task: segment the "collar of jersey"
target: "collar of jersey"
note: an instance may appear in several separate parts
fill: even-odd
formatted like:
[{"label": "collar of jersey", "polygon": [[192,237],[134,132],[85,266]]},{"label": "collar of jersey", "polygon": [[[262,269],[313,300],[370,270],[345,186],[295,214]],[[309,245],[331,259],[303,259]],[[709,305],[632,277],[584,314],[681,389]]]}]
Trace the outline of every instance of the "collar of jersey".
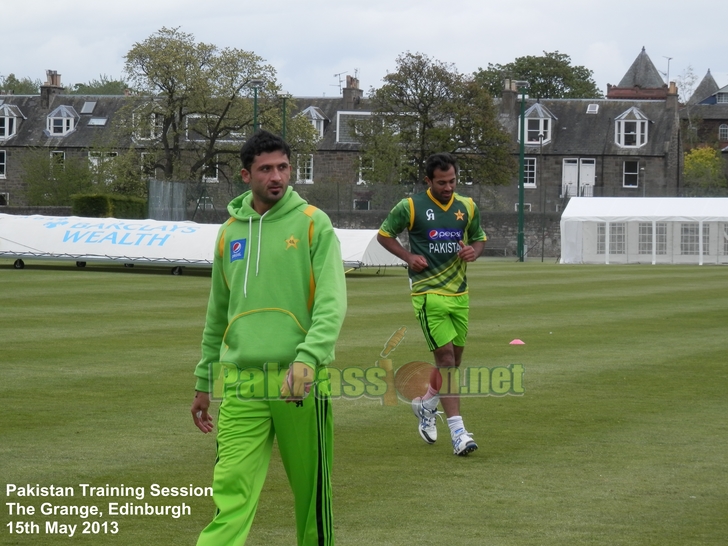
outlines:
[{"label": "collar of jersey", "polygon": [[428,187],[427,193],[428,197],[444,211],[447,211],[454,200],[455,193],[453,192],[451,198],[448,203],[444,205],[436,199],[433,196],[429,188]]}]

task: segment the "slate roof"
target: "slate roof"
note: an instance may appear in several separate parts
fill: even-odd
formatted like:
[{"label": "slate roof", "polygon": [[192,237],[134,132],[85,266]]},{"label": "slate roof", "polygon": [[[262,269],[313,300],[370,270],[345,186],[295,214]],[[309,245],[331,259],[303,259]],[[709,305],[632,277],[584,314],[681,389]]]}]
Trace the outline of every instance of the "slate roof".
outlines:
[{"label": "slate roof", "polygon": [[[530,154],[569,155],[613,155],[664,156],[677,120],[675,110],[667,109],[665,101],[655,100],[583,99],[541,99],[541,103],[555,116],[553,123],[550,142],[544,143],[543,147],[526,145],[526,152]],[[615,142],[615,119],[633,107],[638,108],[648,119],[648,140],[644,146],[637,148],[620,147]],[[518,114],[508,117],[507,129],[516,143],[518,131]],[[599,106],[597,114],[587,114],[587,106],[594,103]],[[536,102],[527,100],[526,109]]]},{"label": "slate roof", "polygon": [[643,47],[641,52],[625,74],[617,87],[622,88],[628,88],[639,87],[644,89],[649,88],[662,88],[665,84],[662,77],[654,65]]},{"label": "slate roof", "polygon": [[[85,148],[104,145],[102,143],[112,135],[108,129],[113,118],[128,98],[123,96],[56,95],[50,108],[42,108],[40,95],[0,95],[3,105],[11,105],[19,110],[26,119],[21,120],[14,136],[8,139],[0,140],[0,145],[6,148],[10,147]],[[47,116],[61,107],[71,107],[77,114],[79,119],[75,129],[66,135],[51,136],[47,134]],[[87,114],[81,113],[86,102],[96,102],[92,112]],[[106,118],[107,122],[103,125],[88,125],[91,118],[95,119]],[[118,141],[109,145],[119,146]]]},{"label": "slate roof", "polygon": [[687,102],[688,105],[696,104],[711,96],[716,93],[719,89],[717,84],[709,69],[706,74]]},{"label": "slate roof", "polygon": [[317,147],[319,151],[331,151],[342,150],[355,151],[359,149],[359,145],[355,143],[351,143],[337,142],[337,113],[341,111],[352,112],[360,111],[365,113],[370,111],[370,100],[362,98],[353,110],[344,110],[344,100],[340,97],[329,98],[315,97],[295,97],[295,107],[292,111],[297,114],[310,107],[314,107],[329,120],[325,122],[324,137],[318,142]]}]

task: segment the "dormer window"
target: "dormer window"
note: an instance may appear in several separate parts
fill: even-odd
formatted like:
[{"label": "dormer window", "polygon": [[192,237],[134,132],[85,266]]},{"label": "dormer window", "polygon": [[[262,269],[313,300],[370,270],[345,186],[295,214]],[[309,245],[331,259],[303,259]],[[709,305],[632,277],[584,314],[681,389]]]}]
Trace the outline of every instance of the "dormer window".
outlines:
[{"label": "dormer window", "polygon": [[17,132],[20,119],[24,119],[24,117],[16,105],[0,105],[0,139],[6,139],[14,136]]},{"label": "dormer window", "polygon": [[535,145],[545,144],[551,141],[552,120],[556,117],[540,103],[536,103],[527,110],[524,114],[525,120],[526,144]]},{"label": "dormer window", "polygon": [[615,141],[617,145],[627,148],[628,147],[637,148],[646,144],[648,139],[648,125],[649,119],[637,107],[633,107],[628,110],[615,119]]},{"label": "dormer window", "polygon": [[720,92],[716,94],[716,102],[719,103],[728,103],[728,92]]},{"label": "dormer window", "polygon": [[316,131],[316,136],[320,139],[324,137],[325,122],[328,120],[320,108],[313,106],[309,106],[300,113],[310,121]]},{"label": "dormer window", "polygon": [[161,138],[163,134],[164,124],[164,118],[163,114],[155,112],[143,111],[141,108],[140,111],[134,112],[132,116],[132,122],[135,128],[134,134],[136,139],[141,140],[153,140]]},{"label": "dormer window", "polygon": [[69,106],[61,105],[50,113],[47,118],[47,134],[50,136],[64,136],[75,130],[79,117],[74,108]]}]

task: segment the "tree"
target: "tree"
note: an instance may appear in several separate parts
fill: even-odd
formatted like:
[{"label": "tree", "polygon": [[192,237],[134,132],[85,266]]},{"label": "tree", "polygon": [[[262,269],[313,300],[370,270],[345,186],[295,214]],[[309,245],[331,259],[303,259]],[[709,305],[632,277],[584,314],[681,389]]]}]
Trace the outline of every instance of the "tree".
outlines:
[{"label": "tree", "polygon": [[530,86],[528,92],[529,96],[536,98],[602,98],[603,96],[592,77],[593,72],[585,67],[581,66],[572,66],[570,56],[557,52],[544,52],[544,56],[531,56],[519,57],[512,62],[504,65],[489,63],[487,69],[480,68],[475,74],[475,80],[488,89],[492,96],[500,96],[503,89],[503,80],[507,79],[528,81]]},{"label": "tree", "polygon": [[78,157],[66,157],[63,152],[54,152],[44,148],[38,148],[31,151],[20,160],[24,172],[25,192],[25,197],[28,204],[34,206],[71,206],[71,196],[78,193],[86,193],[92,191],[94,186],[88,160]]},{"label": "tree", "polygon": [[69,90],[69,94],[78,95],[123,95],[128,88],[128,84],[122,80],[115,80],[106,75],[100,75],[98,80],[94,79],[85,84],[79,83],[72,86]]},{"label": "tree", "polygon": [[32,80],[26,77],[18,80],[15,75],[12,73],[6,77],[0,76],[0,94],[31,95],[38,95],[40,92],[41,80]]},{"label": "tree", "polygon": [[[221,49],[211,44],[197,43],[192,35],[173,29],[162,28],[144,41],[133,45],[125,58],[125,72],[135,93],[122,125],[156,162],[149,167],[161,170],[167,180],[201,182],[206,171],[228,165],[231,169],[219,171],[224,174],[237,172],[239,149],[246,136],[252,132],[254,117],[254,102],[257,102],[259,125],[276,132],[282,123],[275,69],[254,53],[232,48]],[[314,129],[306,120],[291,119],[287,123],[287,138],[300,152],[310,152],[314,145]],[[254,84],[257,88],[258,101],[253,100]]]},{"label": "tree", "polygon": [[724,173],[724,165],[723,160],[718,152],[714,148],[707,146],[701,146],[692,149],[685,154],[683,173],[686,186],[693,189],[699,189],[703,192],[711,192],[728,186],[728,182]]},{"label": "tree", "polygon": [[384,85],[370,93],[373,109],[370,119],[356,122],[355,130],[362,144],[361,167],[367,171],[367,180],[386,184],[423,182],[426,158],[433,153],[447,151],[459,157],[461,166],[474,181],[489,184],[507,184],[515,170],[515,164],[509,153],[509,137],[497,123],[495,110],[490,95],[474,81],[466,79],[451,65],[431,58],[424,54],[408,52],[397,57],[397,70],[384,77]]}]

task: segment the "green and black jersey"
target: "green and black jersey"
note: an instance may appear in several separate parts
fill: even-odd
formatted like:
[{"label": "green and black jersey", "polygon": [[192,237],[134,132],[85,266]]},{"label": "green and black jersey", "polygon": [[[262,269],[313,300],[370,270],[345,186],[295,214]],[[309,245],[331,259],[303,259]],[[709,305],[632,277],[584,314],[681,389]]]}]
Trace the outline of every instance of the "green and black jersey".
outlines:
[{"label": "green and black jersey", "polygon": [[385,237],[395,237],[405,229],[409,230],[410,252],[426,257],[429,267],[419,273],[409,270],[412,295],[431,293],[446,295],[458,295],[467,293],[466,263],[456,255],[460,249],[458,241],[468,244],[477,241],[486,241],[486,236],[480,225],[480,213],[472,199],[455,194],[445,206],[434,198],[429,191],[401,200],[391,211],[378,232]]}]

